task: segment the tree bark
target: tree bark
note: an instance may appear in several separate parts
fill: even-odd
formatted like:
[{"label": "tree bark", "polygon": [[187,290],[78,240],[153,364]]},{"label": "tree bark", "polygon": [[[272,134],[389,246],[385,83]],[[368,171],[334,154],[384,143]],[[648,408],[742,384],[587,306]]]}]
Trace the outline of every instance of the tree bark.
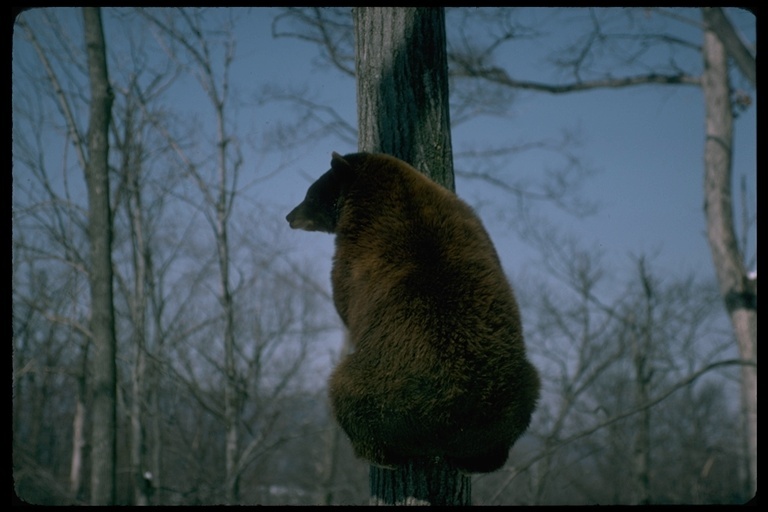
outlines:
[{"label": "tree bark", "polygon": [[[440,8],[385,8],[368,7],[354,9],[359,141],[359,151],[383,152],[405,160],[448,189],[454,190],[454,183],[450,126],[444,9]],[[441,459],[429,460],[413,460],[394,470],[370,466],[371,505],[400,504],[471,505],[471,480]]]},{"label": "tree bark", "polygon": [[[235,504],[239,499],[239,484],[241,469],[239,462],[240,448],[239,424],[241,413],[241,390],[238,385],[238,376],[235,357],[236,347],[234,309],[235,308],[230,281],[230,246],[228,237],[229,217],[235,196],[234,192],[229,189],[229,164],[227,158],[227,138],[225,124],[224,100],[211,91],[212,101],[216,110],[217,125],[218,173],[218,183],[216,187],[215,218],[214,227],[218,258],[221,291],[220,302],[223,308],[224,326],[225,371],[226,375],[225,392],[225,404],[226,442],[225,453],[226,475],[226,494],[228,504]],[[236,165],[233,172],[237,172]]]},{"label": "tree bark", "polygon": [[741,39],[731,23],[726,16],[721,7],[708,7],[702,9],[703,17],[706,23],[709,27],[717,36],[741,71],[754,87],[756,84],[756,59]]},{"label": "tree bark", "polygon": [[[631,325],[632,355],[635,377],[635,399],[638,406],[650,402],[651,380],[653,372],[652,364],[653,344],[652,334],[654,327],[653,303],[655,298],[652,283],[645,266],[645,261],[642,257],[638,262],[640,279],[643,285],[644,295],[645,316],[639,325]],[[634,449],[635,494],[634,504],[647,505],[651,503],[651,489],[650,485],[651,465],[651,408],[647,407],[638,413]]]},{"label": "tree bark", "polygon": [[364,151],[380,151],[401,158],[450,190],[454,190],[454,184],[448,96],[448,82],[444,12],[442,8],[356,8],[354,12],[357,86],[359,150]]},{"label": "tree bark", "polygon": [[743,409],[745,413],[748,451],[750,495],[756,492],[757,423],[756,398],[756,280],[751,280],[747,275],[738,245],[734,224],[731,185],[732,171],[733,120],[726,48],[712,29],[708,28],[704,34],[704,71],[702,84],[706,110],[705,175],[705,201],[704,206],[707,224],[707,235],[721,294],[731,321],[742,360],[754,362],[755,366],[743,364],[741,382]]},{"label": "tree bark", "polygon": [[91,268],[89,276],[91,295],[91,330],[93,337],[93,352],[91,378],[92,391],[91,500],[92,505],[112,505],[116,501],[116,349],[113,300],[112,265],[111,256],[112,234],[108,171],[108,129],[110,122],[113,97],[108,78],[105,45],[100,8],[83,8],[84,27],[91,95],[89,127],[87,138],[88,156],[85,169],[88,198],[88,232],[90,247]]},{"label": "tree bark", "polygon": [[466,475],[459,472],[445,463],[442,459],[437,458],[432,460],[422,459],[410,459],[407,464],[392,470],[371,466],[369,474],[370,496],[370,505],[421,505],[444,506],[471,505],[471,479]]}]

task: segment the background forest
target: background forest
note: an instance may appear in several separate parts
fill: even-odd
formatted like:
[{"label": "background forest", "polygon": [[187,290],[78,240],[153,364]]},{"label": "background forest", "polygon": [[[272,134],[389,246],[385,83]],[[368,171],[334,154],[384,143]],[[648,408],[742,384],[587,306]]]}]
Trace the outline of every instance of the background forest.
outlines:
[{"label": "background forest", "polygon": [[[290,231],[284,217],[314,179],[328,168],[331,153],[356,150],[354,33],[350,8],[101,9],[107,65],[112,96],[108,162],[109,214],[100,219],[111,233],[112,304],[93,300],[89,186],[92,48],[81,8],[43,8],[21,12],[13,27],[12,99],[13,477],[16,496],[34,505],[94,503],[94,467],[114,458],[115,503],[142,505],[259,504],[356,504],[368,501],[368,471],[329,416],[325,380],[346,344],[330,295],[331,236]],[[446,10],[456,190],[486,222],[520,301],[528,349],[543,378],[543,395],[528,433],[516,444],[503,471],[473,477],[474,504],[533,504],[744,503],[755,493],[754,414],[743,397],[745,382],[756,381],[756,357],[740,352],[732,302],[724,301],[707,239],[704,196],[706,101],[706,9],[452,8]],[[737,251],[756,302],[756,92],[749,66],[732,57],[727,71],[733,116],[733,209]],[[107,308],[114,317],[117,447],[113,458],[94,440],[94,403],[101,390],[92,314]],[[723,10],[745,50],[755,55],[755,17],[745,10]]]}]

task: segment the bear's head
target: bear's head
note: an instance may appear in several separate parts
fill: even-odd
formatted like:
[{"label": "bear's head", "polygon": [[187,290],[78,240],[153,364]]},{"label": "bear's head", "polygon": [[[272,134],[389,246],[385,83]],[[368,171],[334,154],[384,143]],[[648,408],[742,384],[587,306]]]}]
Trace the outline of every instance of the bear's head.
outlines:
[{"label": "bear's head", "polygon": [[354,171],[352,166],[344,157],[333,151],[331,164],[331,168],[309,187],[304,200],[285,217],[291,228],[309,231],[318,231],[330,233],[335,233],[345,192],[354,176]]}]

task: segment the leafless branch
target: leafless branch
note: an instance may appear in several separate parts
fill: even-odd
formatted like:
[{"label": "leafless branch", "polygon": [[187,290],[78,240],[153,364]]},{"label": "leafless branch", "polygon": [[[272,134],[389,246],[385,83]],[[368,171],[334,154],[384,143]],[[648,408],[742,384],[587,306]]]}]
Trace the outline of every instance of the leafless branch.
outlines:
[{"label": "leafless branch", "polygon": [[[533,201],[548,201],[569,213],[580,217],[592,214],[598,208],[594,202],[578,197],[577,191],[584,180],[595,171],[586,166],[580,157],[574,153],[571,146],[579,143],[573,132],[565,129],[559,139],[548,139],[489,148],[458,151],[455,154],[458,161],[471,161],[474,168],[468,169],[469,165],[457,166],[456,175],[464,178],[486,182],[501,190],[508,192],[520,202]],[[508,167],[510,158],[532,151],[540,151],[564,160],[563,164],[540,173],[528,173],[521,171],[514,174],[510,172],[504,173],[499,170]],[[494,163],[498,157],[505,162],[497,167]]]},{"label": "leafless branch", "polygon": [[588,80],[562,84],[551,84],[540,82],[512,79],[506,71],[497,67],[474,69],[465,65],[457,68],[455,72],[458,76],[484,79],[494,83],[515,89],[528,90],[553,94],[562,94],[580,91],[609,88],[621,88],[647,84],[676,85],[693,85],[698,86],[701,78],[683,73],[667,75],[652,73],[627,77]]},{"label": "leafless branch", "polygon": [[83,136],[78,129],[69,101],[64,93],[64,90],[46,54],[36,36],[34,32],[23,19],[19,19],[18,23],[24,30],[27,37],[34,47],[43,66],[56,96],[59,108],[67,124],[69,135],[77,150],[78,157],[81,168],[85,169],[87,160],[85,152],[85,141]]},{"label": "leafless branch", "polygon": [[519,466],[512,469],[510,475],[491,498],[489,502],[496,502],[501,494],[512,482],[518,476],[531,468],[537,462],[545,457],[551,452],[555,451],[569,444],[584,438],[610,425],[632,416],[640,412],[657,405],[676,392],[689,386],[698,379],[709,372],[726,367],[737,366],[756,366],[756,362],[737,359],[728,359],[714,362],[706,365],[698,370],[670,386],[662,393],[654,397],[647,402],[628,409],[558,441],[558,443],[539,453]]},{"label": "leafless branch", "polygon": [[[289,7],[272,21],[272,34],[274,38],[289,37],[318,44],[325,53],[327,59],[341,71],[349,76],[355,77],[354,59],[352,39],[353,35],[353,26],[349,8],[325,8],[313,7],[305,8]],[[298,24],[301,28],[297,30],[279,30],[282,23]]]},{"label": "leafless branch", "polygon": [[[357,129],[332,107],[313,101],[309,96],[306,90],[300,90],[292,91],[272,86],[267,86],[261,92],[259,98],[260,104],[271,102],[283,102],[297,107],[302,114],[301,118],[295,123],[295,127],[287,128],[287,132],[295,132],[299,127],[304,130],[311,129],[308,127],[316,126],[315,131],[309,134],[309,138],[323,137],[332,132],[343,141],[352,145],[356,145]],[[296,137],[288,137],[282,130],[274,134],[275,144],[285,145],[287,141],[296,139]],[[303,135],[300,142],[305,143],[308,137]]]}]

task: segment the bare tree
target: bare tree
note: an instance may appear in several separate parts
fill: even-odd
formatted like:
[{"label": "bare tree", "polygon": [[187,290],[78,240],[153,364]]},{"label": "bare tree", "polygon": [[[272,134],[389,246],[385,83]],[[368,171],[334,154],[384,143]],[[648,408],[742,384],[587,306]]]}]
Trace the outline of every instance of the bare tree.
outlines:
[{"label": "bare tree", "polygon": [[[171,124],[176,117],[162,104],[179,76],[178,67],[168,60],[152,58],[151,40],[143,36],[141,28],[147,28],[139,23],[139,31],[127,34],[127,59],[116,59],[113,87],[117,94],[111,133],[115,155],[114,222],[117,235],[114,249],[116,290],[121,332],[130,333],[121,339],[120,349],[125,364],[121,384],[124,390],[122,394],[130,439],[127,457],[130,462],[130,502],[137,505],[162,504],[166,497],[164,463],[166,417],[160,403],[170,380],[165,341],[173,337],[168,333],[179,328],[172,311],[183,310],[188,304],[177,303],[173,294],[165,291],[167,285],[172,289],[180,284],[169,279],[175,264],[184,259],[183,230],[178,238],[172,234],[179,226],[171,221],[174,191],[184,180],[173,169],[173,152],[158,135],[155,126],[160,118]],[[129,26],[141,21],[132,10],[111,13],[122,22]],[[194,290],[196,281],[192,279],[189,284]]]},{"label": "bare tree", "polygon": [[106,49],[99,8],[83,8],[83,15],[91,93],[90,117],[87,137],[88,155],[85,170],[89,201],[89,235],[91,247],[91,268],[90,272],[91,294],[91,330],[93,337],[93,352],[91,379],[93,393],[92,402],[91,503],[97,505],[110,505],[115,503],[116,493],[117,408],[116,403],[116,347],[112,281],[112,217],[109,196],[108,157],[108,138],[113,96],[107,73]]},{"label": "bare tree", "polygon": [[562,439],[566,436],[574,415],[588,403],[591,388],[602,375],[626,353],[626,346],[615,343],[611,315],[592,304],[606,273],[602,267],[600,255],[580,249],[573,240],[560,237],[553,232],[544,231],[539,241],[547,247],[542,249],[545,264],[575,297],[566,302],[556,292],[532,293],[534,297],[541,296],[529,314],[537,320],[533,332],[529,332],[531,346],[545,354],[553,369],[546,381],[553,398],[551,411],[543,407],[539,414],[546,415],[539,421],[548,424],[542,429],[536,429],[543,438],[542,454],[533,484],[533,504],[546,503],[545,495],[557,477],[553,477],[562,461],[556,457],[556,451]]},{"label": "bare tree", "polygon": [[[159,504],[279,501],[267,486],[287,476],[288,470],[272,471],[269,465],[309,467],[312,463],[278,456],[286,446],[292,450],[312,434],[315,417],[296,414],[297,400],[312,383],[320,363],[308,357],[327,332],[339,329],[324,317],[323,289],[302,280],[301,264],[294,263],[281,240],[281,219],[266,205],[245,205],[249,199],[242,191],[270,174],[238,182],[241,158],[232,115],[232,92],[218,59],[222,32],[210,29],[215,21],[207,11],[170,11],[167,20],[157,11],[109,10],[133,46],[109,54],[112,85],[118,96],[110,128],[110,220],[112,227],[119,384],[115,432],[125,432],[126,443],[117,445],[118,468],[117,502]],[[72,180],[71,168],[81,171],[89,157],[81,112],[89,103],[85,59],[79,30],[62,30],[75,14],[82,21],[80,10],[40,10],[20,18],[17,40],[25,58],[15,59],[14,88],[14,366],[14,381],[20,391],[13,402],[17,492],[30,502],[44,504],[82,503],[90,484],[80,476],[92,471],[89,440],[90,380],[91,330],[87,322],[88,228],[83,174]],[[200,130],[168,100],[180,70],[212,80],[224,112],[222,137]],[[226,478],[227,412],[223,398],[229,385],[237,410],[234,418],[238,441],[231,478]],[[221,241],[228,262],[231,327],[222,307]],[[187,48],[141,13],[157,16],[187,39]],[[232,340],[229,375],[223,340],[226,331]],[[208,46],[211,70],[196,59]],[[48,168],[62,147],[61,170]],[[223,146],[226,179],[222,187],[219,172]],[[223,52],[227,70],[233,55]],[[153,43],[169,49],[168,59]]]},{"label": "bare tree", "polygon": [[[20,371],[13,376],[20,392],[14,395],[14,421],[33,423],[45,430],[48,420],[29,416],[23,403],[40,404],[40,400],[50,400],[47,407],[63,405],[74,397],[74,406],[70,412],[71,429],[60,429],[62,434],[71,434],[69,438],[58,441],[62,446],[70,446],[68,484],[69,491],[61,501],[83,502],[83,474],[86,469],[89,427],[87,420],[88,394],[88,353],[92,335],[86,316],[88,306],[78,297],[88,295],[83,284],[88,277],[87,234],[87,207],[72,195],[74,186],[68,180],[66,154],[62,166],[63,183],[59,182],[45,157],[46,149],[45,135],[47,127],[59,125],[58,120],[47,118],[47,104],[55,104],[64,115],[66,146],[73,145],[80,165],[85,161],[85,138],[77,126],[73,112],[75,106],[64,93],[70,87],[61,83],[50,57],[50,49],[37,37],[44,32],[35,23],[51,23],[50,34],[58,34],[59,28],[50,17],[23,17],[18,20],[21,33],[39,58],[29,60],[16,68],[14,74],[34,83],[34,87],[14,87],[14,200],[14,326],[14,358]],[[74,382],[61,387],[61,392],[72,391],[71,396],[66,398],[36,385],[34,375],[39,371],[70,375]],[[52,345],[40,346],[23,339],[41,327],[33,320],[37,315],[60,335],[49,337]],[[49,359],[60,350],[57,343],[70,344],[65,353],[72,358]],[[18,325],[17,312],[28,306],[32,316]],[[28,438],[14,447],[15,454],[25,446],[37,446],[38,440]],[[47,368],[36,368],[35,362],[44,354],[48,363]],[[23,423],[18,423],[14,429],[15,435],[24,435]],[[42,284],[45,289],[41,298],[35,289]],[[19,273],[30,273],[31,279],[21,279]],[[36,398],[22,393],[24,389],[40,396]],[[43,76],[37,77],[40,71],[35,62],[42,64]],[[74,59],[73,55],[65,54],[63,61]],[[34,464],[36,457],[23,459]],[[19,464],[23,475],[25,465]]]},{"label": "bare tree", "polygon": [[120,156],[120,162],[116,169],[119,182],[115,195],[115,215],[120,214],[123,207],[127,218],[130,252],[130,270],[133,280],[125,276],[117,263],[115,275],[119,290],[128,304],[133,355],[130,373],[129,413],[130,425],[130,460],[133,488],[133,503],[137,505],[150,505],[154,488],[162,485],[159,463],[162,444],[159,440],[157,391],[154,385],[160,373],[157,362],[162,356],[157,348],[159,336],[151,337],[149,332],[156,332],[162,321],[152,314],[152,303],[158,299],[156,287],[157,271],[153,262],[154,236],[153,227],[146,217],[150,215],[160,215],[165,197],[161,187],[155,187],[155,194],[149,198],[155,208],[148,209],[146,198],[149,186],[143,162],[147,161],[149,149],[144,146],[143,135],[152,124],[146,119],[148,104],[157,91],[147,90],[139,92],[138,74],[133,74],[133,81],[125,87],[115,86],[119,93],[119,105],[116,109],[113,136],[115,149]]},{"label": "bare tree", "polygon": [[[728,55],[722,33],[731,33],[733,29],[718,9],[703,8],[706,25],[703,48],[704,68],[702,83],[706,114],[706,137],[704,163],[705,214],[707,221],[707,235],[721,293],[732,324],[740,355],[746,361],[757,361],[756,345],[757,327],[757,296],[756,281],[748,276],[742,252],[739,247],[734,220],[732,184],[733,110],[731,89],[728,70]],[[757,407],[756,403],[757,387],[756,366],[743,366],[742,371],[742,398],[746,427],[749,467],[750,493],[756,492],[757,468]],[[754,84],[754,70],[750,77]]]},{"label": "bare tree", "polygon": [[[492,64],[492,51],[452,54],[452,62],[462,76],[517,90],[527,90],[553,94],[609,88],[623,88],[649,84],[695,86],[702,88],[707,116],[704,177],[707,231],[715,268],[723,299],[732,322],[742,360],[756,362],[756,281],[748,278],[743,253],[739,250],[733,216],[731,185],[731,149],[733,145],[732,114],[735,107],[733,91],[728,81],[727,56],[733,57],[750,82],[754,84],[754,57],[737,35],[732,25],[720,8],[703,8],[703,22],[664,9],[657,13],[703,29],[703,46],[667,33],[649,33],[641,29],[633,33],[611,33],[601,24],[600,10],[588,10],[592,27],[556,61],[573,75],[574,81],[561,83],[543,83],[514,78],[519,71],[511,72]],[[746,417],[751,488],[755,490],[756,422],[756,370],[749,364],[744,366],[742,374],[742,397]],[[646,62],[642,60],[651,50],[665,47],[700,53],[704,60],[703,72],[685,71],[673,54],[666,62]],[[606,71],[602,75],[595,69],[601,65],[623,69],[639,64],[651,69],[649,72],[622,76]],[[632,49],[619,45],[620,50],[605,50],[613,40],[637,43]],[[494,51],[507,39],[499,38],[487,48]]]},{"label": "bare tree", "polygon": [[[194,163],[187,167],[187,171],[198,186],[208,208],[205,214],[213,230],[217,252],[220,294],[219,299],[223,316],[224,371],[226,376],[224,392],[224,415],[227,432],[226,449],[226,502],[232,504],[238,501],[239,475],[237,468],[240,446],[238,420],[241,412],[242,402],[235,365],[235,331],[234,308],[230,270],[231,260],[229,234],[229,221],[234,204],[237,180],[242,160],[236,139],[228,132],[226,104],[229,100],[229,71],[234,54],[234,40],[225,41],[223,73],[220,77],[215,73],[209,43],[202,28],[199,12],[180,10],[176,13],[181,26],[169,20],[165,21],[147,11],[143,13],[174,45],[178,45],[196,68],[198,80],[210,101],[216,122],[216,151],[215,164],[217,180],[211,185]],[[180,59],[181,55],[172,52],[171,58]]]},{"label": "bare tree", "polygon": [[[88,427],[84,409],[87,398],[85,387],[86,358],[82,347],[87,346],[87,319],[83,314],[79,319],[73,303],[79,291],[88,288],[84,278],[66,267],[53,265],[35,255],[34,246],[24,235],[14,236],[13,313],[13,361],[14,365],[13,436],[14,483],[17,495],[31,504],[84,503],[81,487]],[[40,243],[53,240],[33,235]],[[77,325],[84,326],[85,332],[78,331]]]},{"label": "bare tree", "polygon": [[[536,292],[521,295],[532,298],[523,308],[534,321],[527,333],[542,368],[545,395],[530,432],[537,441],[518,460],[476,488],[476,495],[486,503],[502,503],[514,496],[539,504],[614,503],[691,503],[692,496],[684,492],[670,494],[666,479],[673,479],[679,485],[701,479],[701,462],[691,460],[705,452],[725,464],[737,446],[731,434],[726,441],[716,435],[705,435],[694,452],[687,450],[688,430],[677,425],[702,420],[712,422],[713,432],[727,432],[734,422],[723,414],[707,417],[707,407],[699,409],[698,402],[710,400],[699,392],[711,384],[722,387],[728,377],[718,372],[739,367],[744,362],[723,357],[728,347],[727,330],[717,330],[715,289],[689,277],[660,279],[643,256],[636,260],[636,272],[625,280],[616,278],[598,252],[549,231],[536,242],[546,245],[544,262],[552,283],[536,280],[526,285]],[[731,473],[727,493],[711,494],[709,500],[731,500],[736,475]],[[673,460],[674,464],[675,471],[666,471]],[[668,434],[673,427],[676,432],[673,438]],[[726,400],[717,403],[727,408]]]},{"label": "bare tree", "polygon": [[[209,102],[215,122],[215,133],[202,135],[201,148],[210,142],[211,152],[198,161],[186,148],[186,140],[174,134],[176,129],[159,121],[155,128],[173,149],[186,177],[195,186],[195,193],[184,199],[206,220],[213,237],[214,254],[206,247],[200,246],[202,278],[210,275],[209,264],[215,265],[218,291],[216,299],[218,314],[195,325],[222,342],[220,348],[203,345],[209,353],[190,354],[188,348],[178,354],[179,368],[177,375],[194,397],[196,402],[224,425],[226,436],[224,444],[224,470],[222,500],[234,504],[247,498],[241,483],[248,470],[272,450],[286,442],[293,434],[282,434],[278,427],[282,411],[277,403],[296,379],[306,358],[309,338],[326,327],[316,326],[314,292],[309,294],[299,285],[286,286],[286,276],[277,263],[284,258],[278,245],[259,240],[256,228],[248,223],[247,229],[238,223],[236,202],[244,190],[258,181],[258,177],[241,185],[243,160],[239,138],[231,120],[236,106],[230,82],[230,74],[234,60],[235,41],[230,31],[235,19],[231,15],[222,31],[209,30],[204,11],[191,9],[166,12],[142,9],[141,14],[155,29],[169,57],[195,76]],[[201,379],[199,357],[210,363],[214,373]],[[222,378],[223,397],[218,397],[208,382]],[[259,312],[254,319],[253,308]]]}]

